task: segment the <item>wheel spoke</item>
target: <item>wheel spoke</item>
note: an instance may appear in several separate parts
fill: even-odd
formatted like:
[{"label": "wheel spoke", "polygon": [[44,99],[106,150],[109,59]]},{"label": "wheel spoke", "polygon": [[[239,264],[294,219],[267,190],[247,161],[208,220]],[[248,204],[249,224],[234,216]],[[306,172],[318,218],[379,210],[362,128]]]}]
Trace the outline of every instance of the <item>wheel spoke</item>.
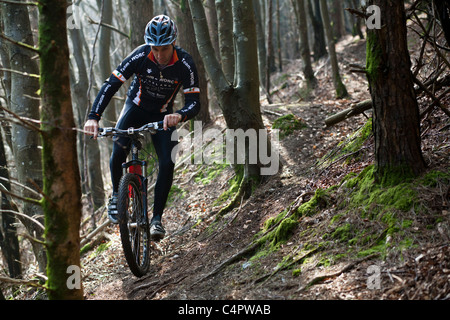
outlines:
[{"label": "wheel spoke", "polygon": [[145,223],[145,212],[143,206],[143,201],[142,194],[140,189],[141,183],[138,177],[133,174],[128,174],[121,178],[125,181],[121,181],[121,185],[122,197],[126,199],[127,204],[125,212],[127,218],[122,223],[120,227],[123,247],[128,264],[130,268],[135,275],[140,277],[147,272],[149,264],[149,245],[148,224]]}]

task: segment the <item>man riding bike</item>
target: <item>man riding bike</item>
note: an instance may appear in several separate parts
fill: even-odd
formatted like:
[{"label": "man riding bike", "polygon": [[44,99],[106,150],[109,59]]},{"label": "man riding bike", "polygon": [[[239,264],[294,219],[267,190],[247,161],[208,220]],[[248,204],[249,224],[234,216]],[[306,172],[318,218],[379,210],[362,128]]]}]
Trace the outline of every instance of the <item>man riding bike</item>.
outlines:
[{"label": "man riding bike", "polygon": [[[127,93],[127,98],[123,109],[118,120],[116,127],[120,129],[126,129],[130,127],[139,127],[150,122],[163,121],[164,131],[159,131],[151,137],[158,157],[159,171],[154,193],[154,207],[150,230],[152,240],[160,240],[166,234],[161,222],[162,216],[173,181],[174,163],[172,156],[172,150],[176,145],[178,141],[172,141],[171,137],[175,126],[196,116],[200,110],[199,87],[197,71],[192,58],[186,51],[175,45],[177,37],[177,28],[174,22],[166,15],[157,15],[147,25],[145,31],[145,44],[138,47],[114,70],[111,76],[105,81],[96,98],[84,127],[86,133],[92,135],[96,139],[98,135],[99,121],[105,109],[113,96],[120,88],[122,84],[134,74],[134,79]],[[117,195],[120,179],[122,175],[122,163],[126,161],[129,151],[129,138],[121,137],[115,140],[110,160],[110,167],[113,189],[113,193],[108,204],[108,216],[113,223],[118,223]],[[182,85],[185,101],[184,107],[174,113],[173,108],[174,100]]]}]

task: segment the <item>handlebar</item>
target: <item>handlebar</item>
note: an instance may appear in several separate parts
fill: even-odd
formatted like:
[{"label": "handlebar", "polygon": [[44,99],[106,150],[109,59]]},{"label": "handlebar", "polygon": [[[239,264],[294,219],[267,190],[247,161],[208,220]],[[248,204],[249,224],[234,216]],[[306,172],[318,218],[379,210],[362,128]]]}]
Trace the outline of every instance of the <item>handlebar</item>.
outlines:
[{"label": "handlebar", "polygon": [[163,121],[158,121],[160,122],[153,122],[146,124],[139,128],[133,128],[133,127],[126,129],[118,129],[114,127],[99,128],[99,132],[98,137],[104,137],[116,135],[131,136],[135,134],[145,132],[149,132],[150,134],[154,134],[158,131],[164,130],[163,129]]}]

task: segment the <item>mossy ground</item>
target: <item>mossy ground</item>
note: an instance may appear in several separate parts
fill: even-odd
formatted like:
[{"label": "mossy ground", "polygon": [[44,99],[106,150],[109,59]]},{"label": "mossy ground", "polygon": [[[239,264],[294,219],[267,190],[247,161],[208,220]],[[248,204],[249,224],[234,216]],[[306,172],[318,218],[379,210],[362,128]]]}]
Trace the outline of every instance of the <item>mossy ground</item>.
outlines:
[{"label": "mossy ground", "polygon": [[320,159],[318,167],[325,167],[340,159],[343,159],[343,164],[348,164],[352,161],[356,161],[360,160],[360,152],[364,146],[370,139],[373,135],[372,126],[372,119],[370,118],[363,126],[350,135],[349,134],[348,138],[341,142],[334,148],[330,151],[321,159]]},{"label": "mossy ground", "polygon": [[[279,250],[288,242],[301,244],[294,255],[290,252],[288,256],[284,256],[278,267],[289,265],[310,250],[316,251],[315,264],[319,266],[329,266],[344,258],[354,259],[376,254],[382,259],[387,259],[391,256],[401,256],[403,251],[419,245],[420,229],[434,229],[441,220],[439,213],[434,211],[433,205],[423,198],[424,190],[428,190],[428,194],[439,193],[438,189],[450,184],[450,174],[446,172],[431,171],[420,177],[399,183],[385,184],[376,183],[374,177],[375,165],[370,165],[358,174],[350,174],[337,185],[325,190],[319,188],[309,201],[305,202],[292,212],[289,212],[289,208],[266,220],[260,233],[255,236],[261,247],[250,260],[255,261]],[[310,263],[310,259],[303,259],[293,268],[293,275],[301,274],[301,264]],[[276,225],[271,232],[266,232]]]},{"label": "mossy ground", "polygon": [[300,130],[306,126],[306,124],[298,117],[291,113],[281,117],[275,120],[272,126],[275,129],[279,129],[280,131],[280,138],[282,139],[287,136],[291,134],[296,130]]}]

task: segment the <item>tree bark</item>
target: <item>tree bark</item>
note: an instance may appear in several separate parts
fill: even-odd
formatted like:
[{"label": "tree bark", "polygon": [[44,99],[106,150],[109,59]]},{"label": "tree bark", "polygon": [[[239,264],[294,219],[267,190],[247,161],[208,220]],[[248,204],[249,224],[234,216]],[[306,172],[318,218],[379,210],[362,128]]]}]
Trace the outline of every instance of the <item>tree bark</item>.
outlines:
[{"label": "tree bark", "polygon": [[231,0],[216,0],[216,5],[218,21],[218,33],[219,41],[220,59],[225,76],[229,83],[233,83],[235,74],[235,50],[233,42],[233,22],[231,13],[232,9]]},{"label": "tree bark", "polygon": [[[101,30],[100,29],[98,52],[98,63],[100,70],[100,78],[102,82],[110,76],[112,71],[111,64],[110,48],[111,40],[111,29],[106,27],[100,26]],[[106,108],[102,119],[105,127],[110,126],[115,126],[116,121],[117,119],[116,104],[113,98],[109,104],[108,108]],[[102,22],[111,25],[113,12],[112,5],[112,1],[104,0],[97,0],[99,12],[101,12],[103,6]],[[112,152],[112,147],[110,143],[107,148]],[[142,36],[145,31],[141,31]]]},{"label": "tree bark", "polygon": [[395,2],[384,0],[373,0],[369,3],[379,6],[381,10],[382,28],[378,29],[368,30],[367,43],[367,73],[374,111],[373,126],[375,141],[375,157],[377,168],[377,179],[381,182],[387,182],[396,179],[400,181],[406,177],[416,176],[425,170],[425,163],[421,153],[420,122],[419,111],[414,88],[410,58],[407,46],[407,37],[406,20],[403,1]]},{"label": "tree bark", "polygon": [[266,84],[266,62],[267,57],[265,39],[264,24],[262,18],[262,14],[260,2],[259,0],[253,0],[254,7],[255,11],[255,17],[257,34],[258,50],[259,73],[260,77],[260,84]]},{"label": "tree bark", "polygon": [[[14,224],[16,221],[14,214],[7,211],[12,211],[13,207],[6,193],[1,192],[1,209],[2,211],[0,221],[1,221],[0,230],[0,247],[6,260],[9,274],[13,278],[22,278],[21,258],[18,237],[16,228]],[[0,183],[7,191],[10,191],[9,175],[6,156],[3,141],[2,134],[0,134],[0,176],[2,179]]]},{"label": "tree bark", "polygon": [[334,41],[339,41],[339,40],[345,33],[345,26],[343,12],[343,5],[342,0],[333,0],[332,3],[332,11],[331,15],[333,18],[333,29]]},{"label": "tree bark", "polygon": [[80,179],[76,151],[76,135],[73,129],[75,126],[70,95],[69,63],[69,53],[67,41],[66,20],[66,12],[67,4],[66,0],[40,0],[39,5],[39,33],[41,101],[41,133],[43,144],[44,186],[44,195],[43,204],[45,219],[45,240],[48,255],[47,282],[49,299],[83,299],[83,291],[80,280],[69,287],[69,266],[80,268],[80,242],[81,196]]},{"label": "tree bark", "polygon": [[362,101],[349,108],[331,116],[325,119],[325,123],[328,127],[338,123],[351,117],[362,113],[367,110],[371,109],[372,107],[372,101],[373,100],[369,99],[368,100]]},{"label": "tree bark", "polygon": [[274,63],[273,40],[273,0],[267,0],[268,4],[267,5],[267,15],[266,32],[267,36],[266,41],[267,45],[266,46],[267,50],[266,63],[266,77],[265,75],[266,80],[265,87],[268,103],[271,104],[272,102],[270,91],[271,87],[271,74],[274,69]]},{"label": "tree bark", "polygon": [[203,125],[210,123],[211,119],[209,109],[208,86],[205,69],[195,41],[192,41],[191,36],[195,33],[190,10],[188,0],[181,0],[183,4],[179,13],[178,17],[181,23],[182,27],[178,29],[179,35],[177,43],[187,51],[192,57],[196,66],[198,74],[201,95],[200,96],[200,102],[201,108],[199,113],[196,118],[202,121]]},{"label": "tree bark", "polygon": [[313,38],[313,59],[316,61],[327,54],[325,37],[323,24],[322,22],[320,6],[319,0],[309,0],[308,10],[312,25],[314,37]]},{"label": "tree bark", "polygon": [[130,25],[130,37],[131,49],[133,49],[144,43],[144,34],[145,28],[149,21],[153,18],[154,14],[153,9],[153,0],[128,0],[129,9]]},{"label": "tree bark", "polygon": [[[105,194],[101,166],[101,160],[99,144],[90,139],[87,139],[85,134],[79,132],[78,139],[80,145],[79,152],[79,166],[84,169],[80,173],[83,178],[82,180],[85,185],[84,191],[88,194],[95,210],[103,205],[105,200]],[[73,92],[72,99],[76,106],[74,109],[78,112],[77,121],[77,126],[82,129],[87,114],[88,104],[87,94],[89,79],[88,81],[87,67],[84,59],[85,55],[83,49],[82,33],[81,29],[74,28],[68,31],[72,44],[73,55],[78,72],[77,77],[72,73],[71,87]]]},{"label": "tree bark", "polygon": [[206,13],[209,29],[209,31],[211,39],[214,49],[216,53],[216,58],[220,61],[219,37],[218,24],[218,19],[216,7],[215,0],[207,0],[206,3]]},{"label": "tree bark", "polygon": [[320,6],[322,17],[322,19],[325,31],[328,49],[328,53],[329,53],[332,70],[334,87],[335,87],[336,97],[339,99],[348,96],[347,90],[341,79],[335,48],[335,45],[333,35],[331,28],[330,20],[326,0],[320,0]]},{"label": "tree bark", "polygon": [[[33,74],[39,74],[38,66],[33,57],[35,53],[25,48],[12,44],[8,44],[9,62],[11,69],[19,73],[11,73],[10,110],[19,116],[34,119],[39,119],[39,101],[36,93],[39,88],[39,82],[37,78],[24,75],[24,73]],[[13,123],[11,127],[11,133],[13,153],[16,164],[16,170],[17,178],[20,183],[33,189],[37,186],[42,189],[42,167],[39,132],[22,124]],[[27,6],[16,4],[2,4],[2,16],[4,23],[4,32],[11,39],[30,45],[34,45]],[[31,242],[33,250],[39,265],[40,272],[44,273],[46,268],[45,248],[37,242]],[[43,234],[41,229],[28,219],[21,219],[30,235],[40,239]],[[23,204],[23,212],[29,216],[42,216],[42,207],[28,202]],[[36,197],[29,191],[23,188],[18,192],[23,197]]]},{"label": "tree bark", "polygon": [[306,17],[305,4],[305,0],[293,0],[293,4],[295,11],[299,28],[300,40],[300,48],[303,64],[303,73],[305,77],[307,84],[307,88],[312,88],[316,85],[317,81],[314,75],[311,62],[311,57],[309,43],[308,34],[308,30]]},{"label": "tree bark", "polygon": [[[257,49],[255,23],[253,13],[252,1],[233,0],[232,4],[234,39],[234,46],[236,50],[235,80],[233,86],[227,79],[224,72],[216,58],[206,26],[206,19],[201,0],[189,0],[194,24],[198,47],[215,91],[226,122],[229,129],[264,129],[261,115],[259,101],[259,77],[257,55]],[[249,157],[249,147],[247,143],[244,151],[245,155],[244,174],[241,190],[244,197],[248,197],[251,193],[253,182],[259,182],[261,177],[259,164],[250,164]]]}]

